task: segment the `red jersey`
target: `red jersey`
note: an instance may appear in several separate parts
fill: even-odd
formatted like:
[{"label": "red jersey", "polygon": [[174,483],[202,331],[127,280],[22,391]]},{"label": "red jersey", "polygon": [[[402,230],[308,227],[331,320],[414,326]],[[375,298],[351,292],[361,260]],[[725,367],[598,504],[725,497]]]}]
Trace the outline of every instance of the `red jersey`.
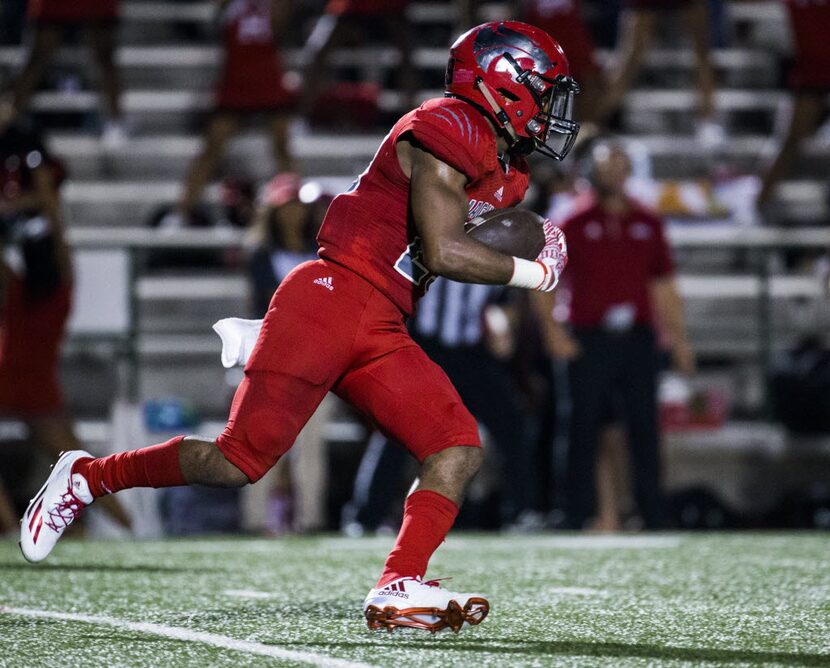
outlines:
[{"label": "red jersey", "polygon": [[7,288],[5,307],[0,314],[0,413],[9,413],[20,416],[39,415],[59,411],[63,402],[57,374],[60,348],[71,306],[71,287],[67,282],[57,289],[53,295],[42,299],[27,299],[23,280],[12,273]]},{"label": "red jersey", "polygon": [[226,7],[222,15],[224,30],[224,46],[225,58],[223,72],[217,91],[217,104],[219,108],[237,111],[263,111],[284,109],[294,103],[294,93],[286,88],[283,83],[284,72],[282,67],[272,26],[271,0],[232,0]]},{"label": "red jersey", "polygon": [[830,3],[825,0],[784,0],[790,15],[793,30],[795,53],[795,63],[790,76],[790,85],[797,89],[814,89],[823,90],[830,89],[830,49],[827,44],[828,34],[830,34]]},{"label": "red jersey", "polygon": [[650,283],[655,279],[672,275],[674,268],[671,251],[664,234],[662,220],[633,200],[627,214],[619,216],[606,213],[596,201],[592,200],[588,207],[566,219],[560,226],[567,238],[569,257],[567,275],[572,295],[570,322],[577,327],[595,327],[613,324],[619,314],[631,324],[653,325],[650,299]]},{"label": "red jersey", "polygon": [[118,0],[29,0],[28,7],[28,17],[36,21],[60,23],[81,23],[95,21],[116,21],[118,16]]},{"label": "red jersey", "polygon": [[523,20],[543,30],[560,43],[566,53],[572,76],[578,81],[597,75],[600,70],[594,56],[594,44],[588,28],[583,18],[580,0],[523,0]]},{"label": "red jersey", "polygon": [[426,102],[400,119],[385,138],[369,166],[349,191],[336,197],[328,210],[318,236],[319,256],[344,266],[366,279],[407,314],[411,314],[433,277],[423,265],[419,238],[409,212],[409,180],[400,168],[396,153],[396,142],[410,135],[431,154],[468,176],[466,191],[469,198],[468,220],[496,208],[515,206],[523,199],[529,180],[528,166],[524,158],[513,158],[508,166],[503,165],[498,156],[495,131],[485,117],[467,102],[452,98],[438,98]]}]

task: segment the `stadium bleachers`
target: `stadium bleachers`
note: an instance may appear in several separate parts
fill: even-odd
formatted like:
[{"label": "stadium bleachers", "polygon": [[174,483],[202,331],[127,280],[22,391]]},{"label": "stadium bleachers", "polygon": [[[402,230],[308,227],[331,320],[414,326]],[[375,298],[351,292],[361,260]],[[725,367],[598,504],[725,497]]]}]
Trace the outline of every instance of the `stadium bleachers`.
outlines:
[{"label": "stadium bleachers", "polygon": [[[198,149],[200,123],[211,106],[211,85],[219,66],[220,50],[211,38],[212,4],[205,2],[160,3],[135,0],[124,4],[118,59],[127,85],[124,103],[134,133],[121,150],[105,151],[96,133],[97,94],[82,84],[80,91],[41,91],[32,102],[37,115],[59,121],[48,137],[52,150],[66,160],[70,176],[62,191],[71,229],[78,246],[142,246],[130,241],[143,228],[150,213],[175,201],[186,166]],[[778,116],[786,111],[788,96],[781,88],[777,52],[788,40],[781,7],[775,2],[729,3],[727,34],[740,36],[729,47],[715,50],[713,57],[719,80],[717,105],[730,136],[714,154],[693,139],[695,94],[691,87],[693,58],[687,45],[662,44],[649,54],[636,86],[626,98],[622,116],[623,133],[648,149],[656,179],[695,178],[721,162],[739,171],[754,172],[771,149],[770,136]],[[716,239],[680,253],[682,281],[694,342],[705,359],[730,362],[757,376],[764,337],[757,329],[761,319],[770,320],[775,346],[789,345],[800,333],[828,320],[826,310],[813,306],[823,295],[818,279],[773,273],[769,311],[758,314],[766,294],[753,266],[735,272],[735,254]],[[217,317],[246,313],[247,286],[241,273],[190,270],[138,277],[135,292],[135,332],[131,339],[138,351],[142,395],[186,394],[194,382],[222,384],[223,372],[216,359],[218,344],[209,328]],[[372,157],[385,129],[372,132],[296,132],[293,147],[307,174],[319,178],[334,192],[341,191]],[[827,220],[828,184],[816,177],[830,168],[830,142],[816,141],[807,146],[799,170],[777,190],[780,224],[791,226],[813,225]],[[421,74],[424,97],[439,94],[447,40],[453,31],[454,9],[449,3],[413,3],[409,15],[426,40],[415,53],[415,63]],[[273,168],[267,139],[247,128],[233,141],[224,164],[228,173],[244,173],[259,180],[269,177]],[[384,74],[398,62],[395,51],[376,43],[333,52],[334,69],[356,71],[361,78],[385,83]],[[69,349],[70,376],[83,386],[85,364],[77,362],[89,344],[79,339]],[[226,399],[219,391],[193,397],[208,414],[223,413]],[[58,57],[62,67],[71,69],[87,63],[86,50],[69,46]],[[9,71],[21,63],[22,48],[0,48],[0,68]],[[381,107],[392,116],[401,110],[401,96],[393,89],[382,90]],[[505,14],[506,5],[494,3],[483,6],[486,18]],[[286,63],[299,65],[301,53],[295,47],[286,52]],[[240,239],[225,235],[216,245],[236,245]],[[214,187],[205,194],[208,203],[218,200]],[[171,355],[180,361],[174,374],[168,366]],[[172,24],[189,26],[186,39]],[[814,244],[819,247],[828,240],[818,236]]]}]

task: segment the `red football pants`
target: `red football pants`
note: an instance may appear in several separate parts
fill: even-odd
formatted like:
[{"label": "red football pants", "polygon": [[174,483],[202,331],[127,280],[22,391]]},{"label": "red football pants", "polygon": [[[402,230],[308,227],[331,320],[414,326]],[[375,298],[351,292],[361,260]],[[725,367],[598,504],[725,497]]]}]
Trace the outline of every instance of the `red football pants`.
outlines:
[{"label": "red football pants", "polygon": [[293,444],[302,428],[330,389],[371,418],[382,432],[403,444],[419,461],[450,446],[480,446],[477,425],[444,372],[412,340],[405,327],[403,314],[386,296],[358,275],[330,261],[318,260],[301,265],[285,278],[273,297],[258,340],[233,401],[228,424],[216,443],[227,459],[254,481],[260,479]]}]

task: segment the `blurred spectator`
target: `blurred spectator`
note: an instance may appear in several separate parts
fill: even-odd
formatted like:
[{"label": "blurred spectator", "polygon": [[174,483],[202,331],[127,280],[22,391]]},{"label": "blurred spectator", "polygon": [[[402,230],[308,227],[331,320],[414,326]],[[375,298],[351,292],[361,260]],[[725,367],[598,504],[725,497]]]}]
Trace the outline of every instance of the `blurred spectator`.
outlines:
[{"label": "blurred spectator", "polygon": [[216,109],[208,123],[201,152],[191,162],[176,210],[162,222],[165,227],[184,227],[199,203],[203,190],[214,174],[223,155],[226,143],[235,132],[242,118],[258,113],[266,113],[270,130],[274,158],[280,170],[290,172],[296,169],[295,159],[290,150],[288,135],[289,115],[295,104],[295,94],[287,87],[279,53],[279,46],[290,22],[291,4],[288,0],[221,0],[219,11],[219,19],[223,29],[224,66],[216,91]]},{"label": "blurred spectator", "polygon": [[662,16],[667,10],[678,10],[681,14],[682,24],[688,31],[691,37],[696,60],[696,70],[700,97],[698,111],[697,133],[699,140],[708,146],[714,146],[723,139],[723,129],[716,120],[714,95],[716,84],[715,75],[710,56],[710,33],[706,0],[623,0],[615,62],[609,75],[609,81],[593,119],[601,126],[606,125],[613,114],[617,112],[638,71],[655,35]]},{"label": "blurred spectator", "polygon": [[120,99],[122,88],[121,80],[114,58],[119,8],[119,0],[85,0],[81,3],[62,0],[29,0],[28,14],[33,30],[32,44],[26,64],[12,84],[10,93],[0,100],[0,118],[13,116],[26,110],[30,100],[63,40],[68,28],[79,26],[85,28],[89,38],[94,58],[98,68],[107,116],[103,125],[102,140],[107,148],[115,148],[122,144],[126,136]]},{"label": "blurred spectator", "polygon": [[220,188],[220,202],[223,210],[220,224],[239,229],[247,229],[253,222],[256,209],[256,186],[254,182],[247,178],[235,176],[227,176],[222,180]]},{"label": "blurred spectator", "polygon": [[299,111],[306,119],[314,115],[315,108],[327,83],[326,71],[328,59],[332,50],[351,41],[364,45],[377,35],[384,35],[389,43],[399,50],[400,62],[396,70],[400,77],[398,84],[405,96],[401,106],[406,109],[415,106],[416,73],[412,61],[412,29],[406,18],[406,10],[409,0],[329,0],[326,5],[325,13],[318,19],[304,47],[304,66],[303,89]]},{"label": "blurred spectator", "polygon": [[[501,522],[506,525],[517,520],[533,503],[531,481],[534,475],[525,417],[506,362],[513,354],[515,345],[509,307],[498,304],[505,291],[501,286],[462,284],[439,277],[432,285],[412,318],[409,327],[414,341],[446,372],[465,404],[486,429],[496,448],[503,472]],[[402,448],[377,436],[370,441],[358,474],[352,501],[344,512],[344,526],[347,532],[360,533],[360,527],[375,529],[384,518],[401,485],[408,453]]]},{"label": "blurred spectator", "polygon": [[602,73],[596,61],[594,44],[588,27],[583,18],[580,0],[524,0],[520,3],[521,19],[544,30],[558,41],[563,48],[568,59],[571,74],[579,84],[580,92],[575,101],[577,106],[576,115],[582,123],[592,123],[599,105],[602,83]]},{"label": "blurred spectator", "polygon": [[830,48],[827,41],[830,30],[830,3],[820,0],[782,0],[789,11],[794,41],[794,63],[789,77],[788,84],[793,93],[792,109],[788,129],[776,157],[763,175],[762,186],[757,201],[757,207],[761,212],[769,202],[777,185],[790,171],[797,156],[801,141],[814,133],[825,116],[827,109],[826,98],[830,88]]},{"label": "blurred spectator", "polygon": [[[647,528],[658,528],[664,525],[660,477],[659,441],[656,398],[657,350],[654,323],[658,320],[666,332],[678,370],[690,374],[694,368],[694,355],[688,342],[681,301],[673,278],[674,266],[661,221],[624,193],[632,166],[622,145],[606,141],[598,143],[591,151],[589,169],[594,195],[585,208],[561,223],[569,244],[570,261],[566,275],[571,290],[570,331],[549,316],[545,321],[548,343],[554,356],[569,361],[571,409],[565,504],[568,524],[574,528],[584,527],[596,513],[596,458],[603,417],[611,415],[614,398],[619,398],[632,464],[633,485],[638,508]],[[538,296],[548,314],[552,305],[542,295]]]},{"label": "blurred spectator", "polygon": [[[252,246],[249,261],[249,273],[252,284],[254,317],[263,317],[278,286],[295,267],[309,260],[316,259],[316,237],[324,212],[318,205],[325,196],[316,183],[304,184],[297,174],[279,174],[262,188],[251,236]],[[267,474],[271,488],[265,529],[276,535],[294,531],[306,532],[322,529],[325,525],[325,509],[327,474],[326,444],[324,430],[334,407],[334,399],[330,396],[323,401],[300,434],[297,446]]]},{"label": "blurred spectator", "polygon": [[[50,459],[56,459],[62,451],[83,448],[75,434],[65,406],[58,376],[60,348],[71,306],[72,274],[70,251],[65,241],[57,189],[61,176],[60,166],[48,155],[37,132],[23,120],[0,129],[0,230],[9,246],[6,260],[0,260],[0,415],[22,420],[27,424],[30,439],[45,451]],[[115,499],[101,505],[120,525],[129,526],[129,519]]]},{"label": "blurred spectator", "polygon": [[316,218],[310,201],[302,202],[303,181],[297,174],[285,173],[272,178],[262,189],[260,195],[260,204],[255,215],[251,235],[252,248],[249,261],[249,269],[253,290],[253,312],[256,317],[263,317],[267,310],[274,292],[290,271],[300,264],[317,258],[316,235],[323,217]]}]

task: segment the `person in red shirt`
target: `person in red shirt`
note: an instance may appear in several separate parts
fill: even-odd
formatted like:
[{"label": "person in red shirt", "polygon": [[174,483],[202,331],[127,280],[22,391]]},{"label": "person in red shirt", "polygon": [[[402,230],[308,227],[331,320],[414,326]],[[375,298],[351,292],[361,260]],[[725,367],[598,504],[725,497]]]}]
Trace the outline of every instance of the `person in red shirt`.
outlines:
[{"label": "person in red shirt", "polygon": [[757,200],[757,207],[762,212],[770,200],[777,185],[790,171],[797,157],[801,142],[815,132],[827,113],[826,97],[830,89],[830,50],[827,43],[827,37],[830,32],[830,4],[824,0],[783,0],[789,14],[794,42],[794,63],[790,72],[788,84],[794,94],[789,126],[778,153],[763,175],[761,188]]},{"label": "person in red shirt", "polygon": [[23,518],[20,543],[27,560],[45,559],[61,535],[44,517],[68,523],[95,498],[129,487],[193,484],[240,486],[259,479],[290,448],[304,424],[330,389],[369,416],[383,433],[403,444],[422,463],[418,484],[406,501],[401,530],[378,582],[363,603],[370,629],[409,627],[432,630],[482,622],[490,607],[481,595],[450,592],[423,577],[429,560],[452,526],[468,484],[482,460],[477,424],[443,371],[412,340],[404,323],[436,274],[462,282],[507,285],[550,292],[568,260],[563,234],[548,221],[544,224],[545,246],[535,261],[504,255],[468,237],[463,223],[489,210],[520,203],[528,186],[527,155],[536,152],[561,160],[574,143],[579,125],[571,120],[572,98],[577,88],[560,45],[544,32],[521,22],[482,23],[461,36],[450,49],[444,98],[430,100],[402,117],[390,130],[370,164],[348,191],[334,198],[318,235],[319,259],[299,266],[282,281],[273,298],[232,406],[226,429],[215,442],[181,436],[154,446],[99,459],[80,451],[65,454]]},{"label": "person in red shirt", "polygon": [[[13,263],[0,259],[0,415],[23,421],[27,426],[31,441],[54,458],[66,449],[81,447],[66,409],[58,375],[60,349],[71,307],[72,275],[70,252],[64,237],[58,198],[58,185],[62,176],[60,165],[50,157],[43,145],[38,132],[24,118],[0,129],[0,250],[5,244],[17,252],[8,254],[19,259]],[[120,525],[129,527],[130,520],[114,497],[102,506]]]},{"label": "person in red shirt", "polygon": [[259,113],[265,114],[270,128],[273,156],[281,171],[292,172],[296,170],[295,160],[290,148],[288,136],[288,125],[296,100],[295,92],[287,86],[278,48],[281,36],[288,27],[292,5],[286,0],[223,0],[219,14],[223,32],[224,63],[216,91],[216,109],[209,121],[201,151],[192,161],[187,174],[182,194],[173,218],[163,221],[164,225],[183,226],[198,203],[205,187],[215,172],[223,155],[226,144],[244,117]]},{"label": "person in red shirt", "polygon": [[0,116],[17,114],[26,110],[29,101],[62,42],[67,29],[79,25],[86,29],[100,77],[108,118],[104,124],[102,139],[111,147],[115,147],[123,141],[125,134],[122,110],[120,101],[122,89],[121,79],[114,60],[115,40],[119,9],[119,0],[88,0],[78,1],[56,0],[30,0],[28,4],[28,16],[34,31],[33,42],[26,64],[14,81],[9,95],[0,101]]},{"label": "person in red shirt", "polygon": [[664,527],[660,487],[659,441],[656,400],[657,350],[654,327],[657,320],[668,335],[677,368],[687,374],[694,369],[694,356],[688,341],[681,302],[674,279],[674,265],[661,220],[624,192],[632,165],[622,145],[602,140],[592,148],[589,160],[593,195],[583,208],[566,219],[561,226],[568,238],[570,259],[568,276],[571,295],[569,330],[548,316],[544,320],[549,344],[554,356],[568,361],[571,398],[570,438],[565,488],[565,507],[569,527],[582,529],[597,513],[595,477],[598,442],[603,425],[601,417],[611,414],[614,399],[620,400],[633,465],[634,489],[639,510],[647,528]]}]

